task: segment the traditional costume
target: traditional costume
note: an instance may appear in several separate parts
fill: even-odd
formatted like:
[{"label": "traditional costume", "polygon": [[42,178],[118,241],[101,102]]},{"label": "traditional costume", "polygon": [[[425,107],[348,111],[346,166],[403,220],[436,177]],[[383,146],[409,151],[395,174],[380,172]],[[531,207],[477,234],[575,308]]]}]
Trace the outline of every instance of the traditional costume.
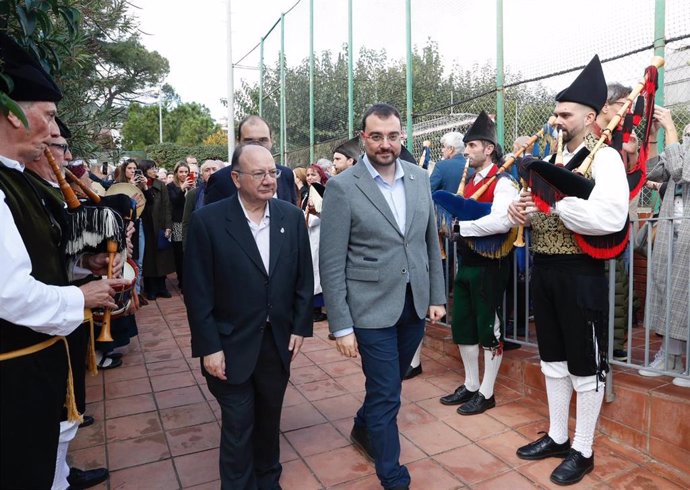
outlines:
[{"label": "traditional costume", "polygon": [[[0,156],[0,253],[3,257],[0,267],[0,355],[0,488],[51,488],[55,467],[60,424],[68,383],[68,356],[64,336],[72,332],[83,320],[84,299],[77,287],[69,287],[62,238],[63,232],[60,222],[61,210],[36,187],[25,174],[23,164],[11,159]],[[13,81],[12,91],[0,79],[0,89],[16,101],[59,101],[62,96],[58,88],[37,62],[5,34],[0,34],[0,58],[3,70]]]},{"label": "traditional costume", "polygon": [[[471,415],[480,413],[495,406],[494,385],[502,359],[503,343],[503,328],[500,311],[509,275],[509,261],[501,254],[480,253],[481,249],[472,245],[477,237],[503,237],[513,227],[507,216],[508,205],[518,196],[518,185],[508,173],[501,173],[496,179],[498,168],[495,162],[476,172],[465,186],[464,197],[454,196],[445,191],[436,191],[433,196],[437,203],[460,220],[455,227],[460,236],[458,251],[461,264],[455,279],[452,324],[453,342],[458,344],[465,372],[465,382],[453,393],[441,398],[441,403],[449,405],[464,404],[457,410],[460,415]],[[484,141],[497,147],[495,125],[483,110],[463,139],[466,144],[472,141]],[[478,202],[490,205],[490,213],[480,217],[470,217],[465,212],[469,206],[468,200],[486,183],[491,182],[488,188],[477,198]],[[484,376],[480,386],[479,371],[479,346],[484,349]],[[453,203],[459,204],[462,209],[454,208]]]},{"label": "traditional costume", "polygon": [[[531,219],[534,266],[532,276],[532,295],[542,371],[545,376],[551,426],[546,436],[517,450],[518,457],[530,460],[558,456],[566,458],[551,474],[551,481],[561,485],[576,483],[594,468],[592,446],[596,424],[604,394],[604,381],[608,370],[607,351],[608,286],[603,261],[586,255],[575,235],[598,236],[619,232],[626,226],[629,190],[620,154],[611,147],[603,147],[595,155],[592,165],[583,177],[594,184],[588,198],[566,197],[558,201],[552,209],[533,213]],[[573,102],[590,107],[598,113],[606,101],[607,89],[599,58],[595,56],[573,83],[555,97],[558,102]],[[589,133],[577,148],[565,149],[563,158],[566,169],[574,169],[592,150],[595,140]],[[570,400],[573,389],[577,392],[577,413],[575,435],[571,449],[568,433],[568,417]],[[528,178],[534,194],[541,181],[527,164]]]}]

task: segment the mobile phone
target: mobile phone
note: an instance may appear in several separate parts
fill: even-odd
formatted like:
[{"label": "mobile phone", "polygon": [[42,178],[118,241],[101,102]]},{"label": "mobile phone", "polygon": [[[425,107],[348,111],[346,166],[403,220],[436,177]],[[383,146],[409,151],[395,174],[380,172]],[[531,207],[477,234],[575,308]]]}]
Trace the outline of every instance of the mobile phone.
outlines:
[{"label": "mobile phone", "polygon": [[134,172],[135,179],[137,177],[143,176],[143,173],[141,169],[136,169]]}]

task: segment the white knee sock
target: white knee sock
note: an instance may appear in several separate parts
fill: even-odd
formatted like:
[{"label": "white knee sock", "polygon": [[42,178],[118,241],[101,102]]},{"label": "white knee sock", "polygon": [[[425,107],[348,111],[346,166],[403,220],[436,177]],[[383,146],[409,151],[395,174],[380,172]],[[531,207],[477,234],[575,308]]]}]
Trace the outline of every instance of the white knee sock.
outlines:
[{"label": "white knee sock", "polygon": [[410,367],[415,368],[421,364],[421,352],[423,343],[423,339],[419,345],[416,351],[410,364]]},{"label": "white knee sock", "polygon": [[467,390],[472,391],[476,391],[480,388],[479,377],[479,368],[478,364],[479,348],[479,344],[475,345],[458,345],[465,372],[465,380],[464,384]]},{"label": "white knee sock", "polygon": [[484,349],[484,374],[480,388],[480,391],[484,396],[487,399],[492,397],[494,393],[494,387],[501,363],[502,359],[502,354],[498,355],[496,352],[489,349]]},{"label": "white knee sock", "polygon": [[605,391],[602,383],[600,383],[597,391],[593,390],[577,392],[577,407],[575,436],[573,441],[572,448],[582,453],[584,457],[589,458],[592,454],[592,448],[596,426],[602,403]]},{"label": "white knee sock", "polygon": [[69,466],[66,462],[69,445],[76,435],[79,423],[75,422],[70,422],[64,421],[60,423],[60,433],[56,461],[56,466],[53,485],[50,490],[66,490],[69,486],[67,480],[70,470]]},{"label": "white knee sock", "polygon": [[550,425],[548,434],[556,443],[561,444],[568,440],[568,428],[569,408],[573,387],[569,376],[557,378],[545,375],[547,397],[548,401]]}]

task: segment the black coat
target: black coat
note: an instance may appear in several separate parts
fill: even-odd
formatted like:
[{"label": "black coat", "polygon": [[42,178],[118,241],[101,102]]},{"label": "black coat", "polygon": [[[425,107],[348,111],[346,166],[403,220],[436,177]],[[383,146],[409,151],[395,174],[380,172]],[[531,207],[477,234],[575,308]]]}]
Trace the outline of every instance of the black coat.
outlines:
[{"label": "black coat", "polygon": [[255,368],[267,319],[272,325],[272,332],[285,369],[289,372],[291,353],[288,349],[290,335],[311,336],[313,327],[312,318],[313,275],[309,240],[303,214],[297,207],[276,199],[270,200],[270,265],[267,273],[237,196],[202,207],[193,213],[188,231],[184,269],[185,285],[185,301],[191,333],[192,356],[201,357],[223,350],[226,364],[226,375],[230,384],[238,384],[247,380]]}]

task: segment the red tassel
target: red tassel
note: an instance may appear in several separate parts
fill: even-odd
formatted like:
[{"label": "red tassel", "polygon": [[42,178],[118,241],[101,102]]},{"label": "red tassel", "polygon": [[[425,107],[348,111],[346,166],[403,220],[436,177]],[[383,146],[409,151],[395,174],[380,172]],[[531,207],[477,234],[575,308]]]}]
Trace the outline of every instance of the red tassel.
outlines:
[{"label": "red tassel", "polygon": [[623,134],[623,142],[625,143],[629,142],[630,136],[633,126],[633,117],[630,113],[625,116],[622,130]]},{"label": "red tassel", "polygon": [[[624,237],[624,239],[620,239],[613,242],[597,244],[591,243],[592,239],[596,240],[598,237],[586,237],[578,234],[574,234],[575,240],[577,244],[584,253],[596,259],[600,259],[605,260],[615,258],[625,251],[628,241],[630,229],[629,225],[627,222]],[[612,235],[619,235],[617,233]]]},{"label": "red tassel", "polygon": [[532,198],[537,209],[543,213],[548,214],[550,214],[551,210],[551,204],[550,204],[534,194],[532,194]]},{"label": "red tassel", "polygon": [[633,114],[633,123],[636,128],[639,125],[642,119],[644,112],[644,98],[638,95],[636,102]]},{"label": "red tassel", "polygon": [[645,171],[638,165],[632,171],[628,172],[627,177],[628,182],[629,186],[629,200],[634,199],[640,191],[644,185],[646,181]]}]

